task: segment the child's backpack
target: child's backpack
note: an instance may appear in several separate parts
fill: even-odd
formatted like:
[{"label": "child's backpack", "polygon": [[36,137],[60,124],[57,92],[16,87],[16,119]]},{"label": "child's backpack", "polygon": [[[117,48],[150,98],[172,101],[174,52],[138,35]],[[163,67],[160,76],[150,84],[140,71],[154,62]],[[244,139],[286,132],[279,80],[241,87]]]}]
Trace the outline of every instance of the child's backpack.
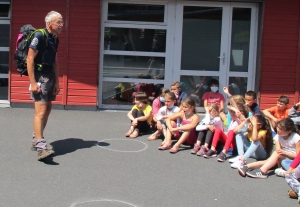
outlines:
[{"label": "child's backpack", "polygon": [[44,29],[36,29],[30,24],[28,24],[21,27],[16,43],[16,49],[14,57],[15,62],[16,60],[17,66],[17,71],[22,75],[28,76],[27,68],[27,64],[26,60],[28,52],[29,46],[31,42],[33,36],[36,32],[40,32],[42,33],[45,40],[46,45],[47,47],[47,35]]}]

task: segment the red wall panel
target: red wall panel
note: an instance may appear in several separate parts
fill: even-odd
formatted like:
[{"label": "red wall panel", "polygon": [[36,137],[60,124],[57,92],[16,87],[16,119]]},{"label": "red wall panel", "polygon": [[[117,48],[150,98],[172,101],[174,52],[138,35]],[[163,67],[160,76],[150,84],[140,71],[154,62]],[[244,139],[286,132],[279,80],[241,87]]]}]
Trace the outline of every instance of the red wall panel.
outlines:
[{"label": "red wall panel", "polygon": [[297,101],[295,97],[297,90],[297,85],[299,81],[297,81],[297,73],[299,61],[299,35],[300,13],[300,2],[296,0],[289,0],[285,1],[279,0],[274,0],[270,1],[266,1],[265,6],[263,28],[261,62],[261,68],[260,85],[259,89],[260,93],[260,104],[262,109],[275,106],[279,96],[284,95],[288,95],[290,99],[290,105]]},{"label": "red wall panel", "polygon": [[[97,105],[98,70],[99,60],[100,24],[100,0],[89,0],[88,3],[83,0],[51,0],[53,1],[42,0],[38,1],[34,0],[14,0],[12,2],[11,37],[11,48],[15,48],[15,41],[21,26],[29,23],[38,28],[45,28],[44,19],[50,8],[61,13],[63,16],[65,23],[63,32],[59,35],[60,43],[58,53],[60,84],[61,91],[54,103],[60,105],[93,106]],[[11,56],[10,89],[10,102],[27,103],[31,103],[30,96],[28,88],[29,84],[29,80],[26,76],[20,77],[16,70],[16,66],[13,62],[13,57],[14,51],[11,50],[10,58]],[[24,12],[26,7],[26,14]]]}]

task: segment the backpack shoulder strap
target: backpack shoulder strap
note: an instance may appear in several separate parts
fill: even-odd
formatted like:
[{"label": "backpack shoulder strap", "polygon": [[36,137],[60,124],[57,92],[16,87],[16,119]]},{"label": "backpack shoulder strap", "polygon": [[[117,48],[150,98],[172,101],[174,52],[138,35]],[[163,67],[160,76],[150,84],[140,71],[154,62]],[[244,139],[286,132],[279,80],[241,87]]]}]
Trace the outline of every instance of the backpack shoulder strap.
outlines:
[{"label": "backpack shoulder strap", "polygon": [[38,29],[34,31],[30,34],[30,35],[28,39],[28,40],[32,39],[33,35],[37,32],[41,32],[43,35],[43,37],[46,43],[46,48],[48,44],[48,37],[47,39],[48,36],[45,30],[43,29]]}]

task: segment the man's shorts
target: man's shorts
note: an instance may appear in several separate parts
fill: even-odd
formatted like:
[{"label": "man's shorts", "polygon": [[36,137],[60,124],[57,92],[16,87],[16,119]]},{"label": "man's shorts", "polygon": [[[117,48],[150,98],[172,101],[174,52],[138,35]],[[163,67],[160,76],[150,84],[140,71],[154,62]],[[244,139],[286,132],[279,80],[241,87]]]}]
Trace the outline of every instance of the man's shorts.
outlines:
[{"label": "man's shorts", "polygon": [[39,82],[40,84],[41,92],[34,94],[35,93],[31,92],[31,99],[37,102],[48,102],[53,101],[56,99],[56,95],[53,94],[53,90],[55,83],[55,78],[54,73],[44,74],[46,73],[40,73],[36,72],[35,75],[36,82]]}]

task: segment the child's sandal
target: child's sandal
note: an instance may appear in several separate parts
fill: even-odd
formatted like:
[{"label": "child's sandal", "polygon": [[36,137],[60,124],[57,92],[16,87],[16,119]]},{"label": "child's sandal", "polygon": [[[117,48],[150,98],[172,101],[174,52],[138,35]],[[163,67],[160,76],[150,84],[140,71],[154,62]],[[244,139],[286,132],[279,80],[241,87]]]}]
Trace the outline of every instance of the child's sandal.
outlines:
[{"label": "child's sandal", "polygon": [[147,139],[148,141],[152,141],[157,139],[158,138],[160,134],[155,132],[156,133],[151,134]]},{"label": "child's sandal", "polygon": [[175,146],[174,146],[170,149],[170,153],[173,153],[174,154],[178,152],[179,151],[179,147]]},{"label": "child's sandal", "polygon": [[125,135],[127,137],[128,137],[133,133],[134,129],[130,129]]},{"label": "child's sandal", "polygon": [[139,136],[139,130],[135,129],[131,135],[128,137],[132,138],[135,138]]}]

